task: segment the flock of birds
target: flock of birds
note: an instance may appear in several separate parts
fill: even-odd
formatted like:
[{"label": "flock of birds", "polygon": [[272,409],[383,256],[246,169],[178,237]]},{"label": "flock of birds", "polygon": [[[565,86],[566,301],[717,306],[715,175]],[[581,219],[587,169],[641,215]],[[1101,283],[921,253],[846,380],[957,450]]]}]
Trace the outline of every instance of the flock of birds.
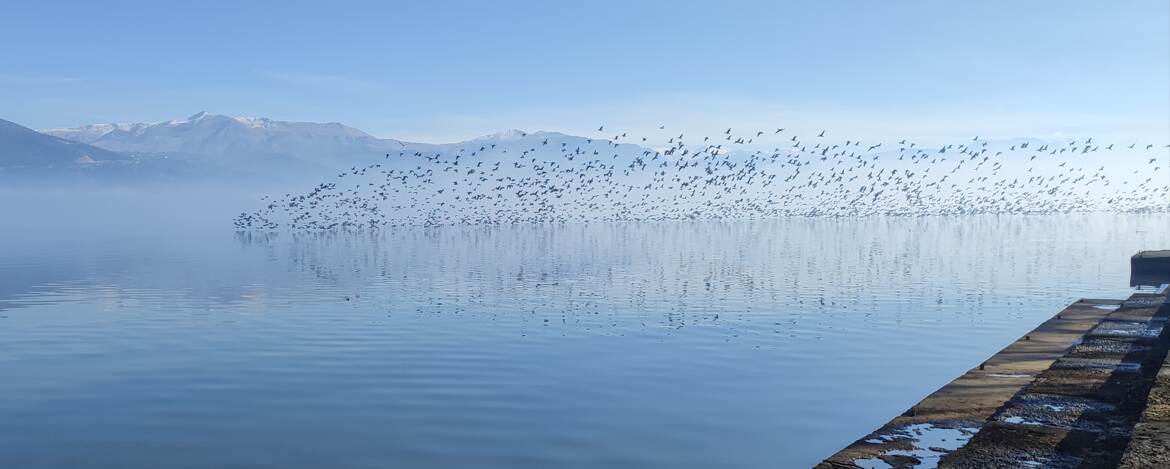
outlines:
[{"label": "flock of birds", "polygon": [[977,136],[965,142],[927,147],[904,139],[894,142],[835,141],[824,130],[803,138],[782,128],[741,132],[729,128],[713,136],[674,135],[660,125],[656,136],[634,137],[599,126],[596,132],[605,138],[576,137],[557,133],[520,131],[448,145],[404,144],[401,151],[344,171],[304,193],[262,197],[262,208],[241,214],[234,220],[238,230],[325,230],[380,226],[776,218],[790,216],[918,215],[1098,211],[1166,211],[1170,206],[1170,176],[1160,161],[1167,161],[1170,145],[1099,142],[1092,138],[1051,141],[1017,139],[991,142]]}]

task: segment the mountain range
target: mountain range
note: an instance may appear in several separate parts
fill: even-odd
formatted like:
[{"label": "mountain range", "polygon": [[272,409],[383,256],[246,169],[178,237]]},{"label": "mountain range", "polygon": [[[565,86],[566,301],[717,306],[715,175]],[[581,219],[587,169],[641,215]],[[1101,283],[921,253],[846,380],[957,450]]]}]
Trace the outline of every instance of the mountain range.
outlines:
[{"label": "mountain range", "polygon": [[[43,179],[83,176],[87,178],[154,181],[217,180],[253,182],[318,181],[322,177],[353,167],[379,162],[390,165],[407,164],[409,159],[385,159],[387,155],[433,155],[439,153],[480,158],[498,158],[502,152],[517,156],[539,147],[568,155],[582,148],[592,148],[593,139],[553,132],[504,131],[461,142],[442,144],[421,143],[376,137],[360,130],[337,123],[290,122],[264,118],[230,116],[200,112],[189,117],[156,123],[122,123],[92,124],[79,127],[34,130],[0,119],[0,179],[33,176]],[[588,158],[603,158],[611,162],[620,153],[623,164],[634,161],[648,149],[644,146],[623,143],[599,154],[592,150]],[[995,142],[1003,151],[1028,141],[1040,145],[1044,143],[1035,139],[1012,139]],[[731,143],[732,153],[744,151]]]},{"label": "mountain range", "polygon": [[[0,177],[33,174],[43,178],[80,175],[105,179],[127,179],[182,180],[204,178],[251,181],[300,181],[318,178],[345,168],[383,160],[387,154],[443,152],[474,154],[482,148],[514,149],[519,152],[542,144],[553,148],[575,148],[591,139],[552,132],[504,131],[461,142],[442,144],[419,143],[376,137],[360,130],[337,123],[292,122],[252,117],[237,117],[201,112],[187,118],[155,123],[108,123],[69,128],[53,128],[37,131],[0,119]],[[636,154],[645,149],[632,145],[620,145],[622,153]]]},{"label": "mountain range", "polygon": [[29,168],[91,167],[112,164],[124,163],[132,159],[129,155],[80,142],[44,134],[8,121],[0,119],[0,154],[4,169],[15,170]]},{"label": "mountain range", "polygon": [[343,158],[347,155],[380,151],[401,146],[402,142],[390,139],[379,139],[359,130],[336,123],[285,122],[264,118],[236,117],[201,112],[184,119],[152,124],[141,123],[123,124],[96,124],[75,128],[49,129],[41,130],[45,134],[89,144],[114,151],[211,155],[284,155],[310,160],[325,158]]},{"label": "mountain range", "polygon": [[349,165],[368,161],[384,154],[410,147],[415,151],[430,146],[374,137],[360,130],[335,123],[288,122],[265,118],[235,117],[201,112],[185,119],[154,123],[124,123],[94,124],[71,128],[54,128],[37,131],[0,119],[0,177],[6,178],[34,176],[38,179],[82,176],[103,179],[161,178],[166,179],[202,178],[260,180],[305,179]]},{"label": "mountain range", "polygon": [[37,183],[44,182],[70,183],[88,181],[155,182],[172,181],[178,178],[189,179],[194,176],[211,174],[185,161],[159,156],[113,151],[84,143],[44,134],[0,118],[0,180],[6,185],[23,182]]}]

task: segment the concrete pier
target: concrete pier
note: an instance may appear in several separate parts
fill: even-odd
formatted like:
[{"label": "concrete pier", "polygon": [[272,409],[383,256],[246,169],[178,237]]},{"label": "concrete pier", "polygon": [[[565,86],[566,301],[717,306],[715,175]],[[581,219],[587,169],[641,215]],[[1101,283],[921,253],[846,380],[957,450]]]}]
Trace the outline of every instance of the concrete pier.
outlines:
[{"label": "concrete pier", "polygon": [[861,438],[817,465],[816,469],[937,467],[944,468],[1125,468],[1170,467],[1170,332],[1164,327],[1170,314],[1166,288],[1136,293],[1125,300],[1079,300],[976,367],[930,395],[871,434]]}]

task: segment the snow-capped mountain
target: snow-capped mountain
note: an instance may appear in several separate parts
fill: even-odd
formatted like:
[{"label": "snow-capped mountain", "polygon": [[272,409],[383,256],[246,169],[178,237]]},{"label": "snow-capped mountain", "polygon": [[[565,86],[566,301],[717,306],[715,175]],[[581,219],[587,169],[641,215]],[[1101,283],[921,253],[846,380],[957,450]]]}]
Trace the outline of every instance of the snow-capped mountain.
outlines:
[{"label": "snow-capped mountain", "polygon": [[90,145],[41,133],[6,120],[0,119],[0,169],[10,170],[18,168],[45,168],[82,167],[127,162],[133,160],[130,156]]},{"label": "snow-capped mountain", "polygon": [[402,146],[400,141],[377,138],[359,130],[336,123],[285,122],[266,118],[236,117],[201,112],[185,119],[149,124],[144,123],[124,124],[96,124],[76,128],[50,129],[42,130],[47,134],[90,144],[111,150],[162,154],[175,153],[216,157],[238,158],[250,156],[275,156],[282,155],[310,162],[341,159],[355,155],[374,155],[387,149]]},{"label": "snow-capped mountain", "polygon": [[67,181],[71,184],[91,182],[140,183],[189,181],[204,178],[219,178],[229,174],[212,165],[195,165],[182,159],[158,155],[111,151],[103,148],[42,133],[8,121],[0,119],[0,187],[12,184],[45,182],[58,184]]},{"label": "snow-capped mountain", "polygon": [[[186,118],[157,123],[94,124],[75,128],[44,129],[43,133],[90,144],[110,150],[187,162],[194,167],[224,170],[253,177],[312,177],[374,162],[398,163],[398,157],[386,162],[388,156],[442,153],[474,157],[505,152],[523,153],[528,150],[569,152],[587,145],[591,139],[552,132],[530,132],[512,129],[460,142],[440,144],[414,143],[375,137],[360,130],[337,123],[288,122],[266,118],[230,116],[201,112]],[[636,154],[645,149],[621,144],[623,153]]]},{"label": "snow-capped mountain", "polygon": [[423,152],[482,153],[479,148],[513,148],[519,151],[537,147],[565,150],[578,147],[591,139],[552,132],[530,132],[514,129],[494,133],[460,142],[438,144],[416,143],[375,137],[360,130],[337,123],[288,122],[259,117],[237,117],[201,112],[185,119],[154,123],[93,124],[74,128],[58,128],[41,130],[46,134],[94,145],[108,150],[180,157],[238,164],[251,160],[262,160],[266,163],[285,161],[288,165],[297,162],[333,169],[381,158],[387,154]]},{"label": "snow-capped mountain", "polygon": [[92,124],[74,128],[64,128],[44,129],[39,132],[72,141],[89,144],[93,143],[102,137],[116,130],[126,132],[136,132],[150,125],[142,123],[111,123],[107,124]]},{"label": "snow-capped mountain", "polygon": [[[237,117],[201,112],[187,118],[155,123],[127,123],[95,124],[72,128],[58,128],[41,130],[46,134],[92,145],[109,150],[129,153],[158,160],[178,161],[209,174],[218,174],[252,180],[303,179],[357,164],[365,164],[412,145],[398,140],[377,138],[357,129],[334,123],[289,122],[259,117]],[[415,150],[429,146],[421,143]]]}]

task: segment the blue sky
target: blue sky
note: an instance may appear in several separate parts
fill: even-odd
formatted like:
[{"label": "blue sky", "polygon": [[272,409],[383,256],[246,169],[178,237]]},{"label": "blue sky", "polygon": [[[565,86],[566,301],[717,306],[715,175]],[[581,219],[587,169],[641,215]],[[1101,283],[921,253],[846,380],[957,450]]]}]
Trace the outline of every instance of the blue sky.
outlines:
[{"label": "blue sky", "polygon": [[1165,137],[1170,131],[1170,2],[1163,0],[1103,1],[861,1],[643,2],[630,0],[577,2],[216,2],[24,2],[7,5],[0,19],[0,38],[6,45],[0,64],[0,117],[38,128],[99,122],[162,121],[201,111],[294,120],[343,122],[379,136],[428,141],[454,140],[514,127],[584,133],[603,123],[633,130],[663,125],[696,130],[735,126],[831,128],[861,136],[939,138],[977,134],[1000,136],[1108,133]]}]

